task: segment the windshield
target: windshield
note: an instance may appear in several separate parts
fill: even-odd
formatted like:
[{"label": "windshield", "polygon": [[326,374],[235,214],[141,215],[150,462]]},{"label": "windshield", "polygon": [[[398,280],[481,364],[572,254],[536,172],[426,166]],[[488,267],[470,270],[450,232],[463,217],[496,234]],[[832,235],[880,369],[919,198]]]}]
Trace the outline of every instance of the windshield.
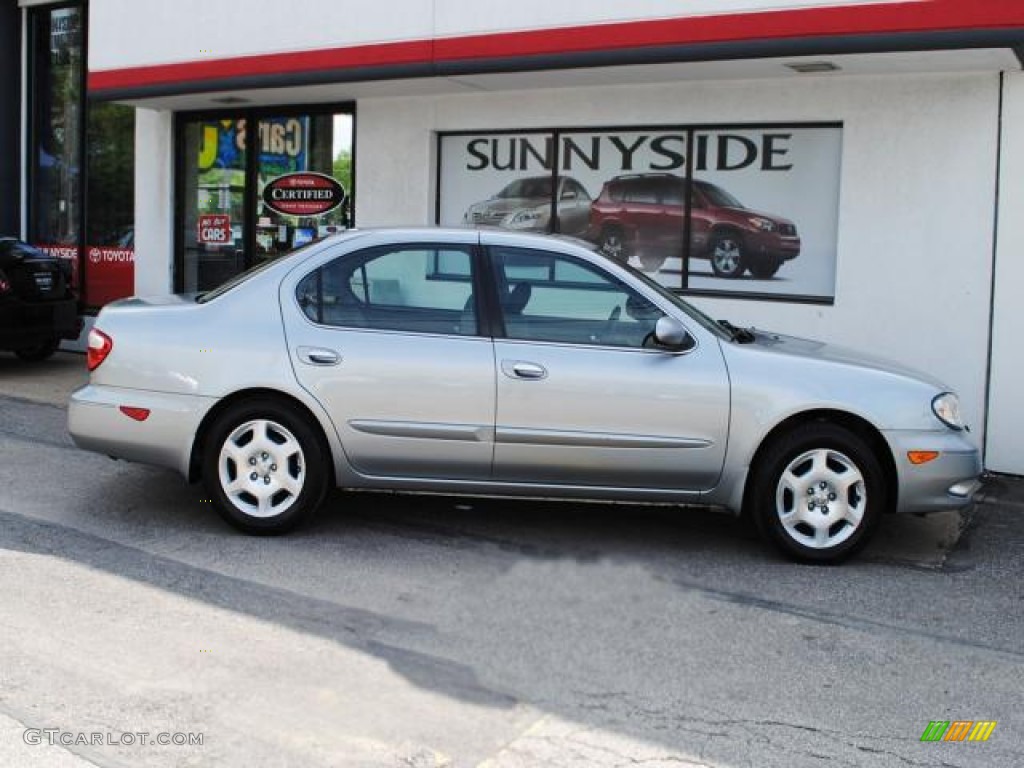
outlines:
[{"label": "windshield", "polygon": [[506,186],[496,197],[500,198],[551,198],[551,177],[535,177],[516,181]]},{"label": "windshield", "polygon": [[694,182],[708,201],[715,206],[720,207],[737,208],[744,209],[745,207],[738,199],[720,187],[707,182]]}]

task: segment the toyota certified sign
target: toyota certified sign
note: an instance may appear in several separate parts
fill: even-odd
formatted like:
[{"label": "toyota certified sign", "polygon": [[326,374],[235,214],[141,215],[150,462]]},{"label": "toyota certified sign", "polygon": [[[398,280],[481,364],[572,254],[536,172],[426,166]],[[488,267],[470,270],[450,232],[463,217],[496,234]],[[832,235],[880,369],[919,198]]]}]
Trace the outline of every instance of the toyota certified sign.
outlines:
[{"label": "toyota certified sign", "polygon": [[265,187],[263,193],[263,201],[271,209],[280,214],[291,216],[317,216],[325,214],[342,204],[345,199],[345,191],[341,184],[333,178],[323,174],[311,172],[298,172],[280,176],[270,181]]}]

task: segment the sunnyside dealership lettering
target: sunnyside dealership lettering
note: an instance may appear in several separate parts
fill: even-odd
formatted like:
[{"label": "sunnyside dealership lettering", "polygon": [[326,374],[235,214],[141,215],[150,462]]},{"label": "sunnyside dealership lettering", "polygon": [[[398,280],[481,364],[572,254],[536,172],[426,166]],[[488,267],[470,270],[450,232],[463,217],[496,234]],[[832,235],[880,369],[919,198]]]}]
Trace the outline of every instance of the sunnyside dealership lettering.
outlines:
[{"label": "sunnyside dealership lettering", "polygon": [[[672,171],[685,167],[687,158],[687,141],[686,134],[673,134],[617,136],[613,135],[574,136],[561,134],[558,145],[557,164],[562,172],[584,167],[595,170],[611,166],[626,171]],[[788,158],[792,133],[765,132],[755,137],[733,133],[695,134],[691,157],[695,171],[737,171],[753,167],[765,171],[789,171],[793,166]],[[466,147],[469,158],[466,164],[466,170],[554,170],[556,145],[554,136],[519,136],[515,137],[481,137],[468,140]]]}]

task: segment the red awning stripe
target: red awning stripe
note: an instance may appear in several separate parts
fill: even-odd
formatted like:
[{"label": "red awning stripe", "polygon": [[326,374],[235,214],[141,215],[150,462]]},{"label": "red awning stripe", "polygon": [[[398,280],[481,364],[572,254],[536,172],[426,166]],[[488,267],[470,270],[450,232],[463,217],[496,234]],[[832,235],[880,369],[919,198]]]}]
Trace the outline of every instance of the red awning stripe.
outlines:
[{"label": "red awning stripe", "polygon": [[431,67],[455,62],[481,63],[541,57],[674,46],[835,37],[1021,29],[1024,41],[1024,0],[913,0],[904,2],[623,22],[351,46],[347,47],[193,61],[161,65],[90,71],[88,78],[89,92],[98,92],[193,84],[203,82],[364,69],[389,68],[397,73],[428,74]]}]

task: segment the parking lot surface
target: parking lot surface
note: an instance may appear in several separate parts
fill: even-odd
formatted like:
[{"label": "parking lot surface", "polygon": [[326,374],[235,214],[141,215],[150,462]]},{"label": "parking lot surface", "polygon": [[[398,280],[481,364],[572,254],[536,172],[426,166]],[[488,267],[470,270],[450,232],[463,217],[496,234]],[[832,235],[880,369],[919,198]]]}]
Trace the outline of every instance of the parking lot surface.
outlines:
[{"label": "parking lot surface", "polygon": [[[245,538],[226,527],[210,508],[202,489],[162,470],[118,462],[75,450],[64,430],[63,394],[84,378],[81,356],[60,355],[28,377],[10,357],[0,360],[0,567],[4,587],[0,631],[0,764],[16,766],[628,766],[1023,766],[1021,673],[1024,651],[1022,498],[1019,482],[1001,478],[968,514],[886,519],[877,541],[860,557],[840,567],[801,566],[782,561],[737,520],[707,512],[672,508],[336,493],[312,525],[286,538]],[[986,742],[921,742],[930,721],[996,721]],[[202,744],[151,744],[149,738],[198,736]],[[33,735],[55,733],[56,745]]]}]

